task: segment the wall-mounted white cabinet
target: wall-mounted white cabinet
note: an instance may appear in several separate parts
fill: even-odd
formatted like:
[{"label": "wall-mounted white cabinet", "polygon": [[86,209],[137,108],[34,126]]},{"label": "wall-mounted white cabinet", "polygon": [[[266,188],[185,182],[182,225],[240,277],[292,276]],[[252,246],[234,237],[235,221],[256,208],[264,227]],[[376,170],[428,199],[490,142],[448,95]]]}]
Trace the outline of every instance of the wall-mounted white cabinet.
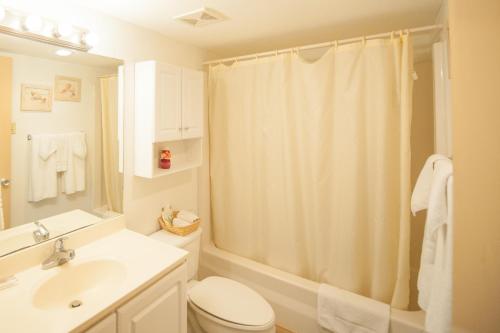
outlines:
[{"label": "wall-mounted white cabinet", "polygon": [[[147,178],[153,178],[200,166],[202,153],[203,120],[204,104],[204,73],[154,61],[146,61],[135,64],[135,175]],[[158,164],[159,149],[168,149],[172,151],[171,169],[159,169]]]}]

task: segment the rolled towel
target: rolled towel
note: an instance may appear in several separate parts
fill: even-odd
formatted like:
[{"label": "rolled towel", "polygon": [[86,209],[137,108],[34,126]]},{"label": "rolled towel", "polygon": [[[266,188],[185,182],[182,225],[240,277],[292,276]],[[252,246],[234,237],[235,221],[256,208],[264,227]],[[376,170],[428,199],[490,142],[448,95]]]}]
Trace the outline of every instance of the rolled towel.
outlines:
[{"label": "rolled towel", "polygon": [[199,218],[197,215],[189,211],[185,210],[181,210],[177,215],[177,219],[181,219],[190,223],[192,223],[196,222]]},{"label": "rolled towel", "polygon": [[317,312],[317,319],[320,326],[336,333],[388,333],[390,320],[390,305],[338,288],[325,284],[321,284],[318,291]]},{"label": "rolled towel", "polygon": [[182,219],[178,218],[174,218],[172,222],[172,225],[175,227],[186,227],[190,225],[191,225],[191,223]]}]

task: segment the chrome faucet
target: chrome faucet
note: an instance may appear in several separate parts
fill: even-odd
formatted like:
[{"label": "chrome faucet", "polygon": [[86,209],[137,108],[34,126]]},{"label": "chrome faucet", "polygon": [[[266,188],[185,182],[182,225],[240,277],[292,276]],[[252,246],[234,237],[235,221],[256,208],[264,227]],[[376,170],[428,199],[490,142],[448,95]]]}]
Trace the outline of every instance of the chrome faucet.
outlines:
[{"label": "chrome faucet", "polygon": [[68,237],[61,237],[55,241],[54,246],[54,251],[42,264],[42,269],[47,269],[58,266],[62,265],[71,260],[75,258],[75,251],[72,249],[64,249],[64,242]]},{"label": "chrome faucet", "polygon": [[48,230],[44,225],[37,221],[35,222],[36,230],[33,231],[33,236],[34,240],[38,243],[48,240],[50,236],[50,234]]}]

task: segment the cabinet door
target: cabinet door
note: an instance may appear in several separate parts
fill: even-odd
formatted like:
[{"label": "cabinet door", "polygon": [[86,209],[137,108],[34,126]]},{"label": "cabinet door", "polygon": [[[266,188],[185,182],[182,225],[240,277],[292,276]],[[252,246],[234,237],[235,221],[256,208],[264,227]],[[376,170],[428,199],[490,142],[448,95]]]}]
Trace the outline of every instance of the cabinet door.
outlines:
[{"label": "cabinet door", "polygon": [[186,333],[187,321],[186,278],[186,263],[181,266],[117,310],[118,320],[118,332],[121,333]]},{"label": "cabinet door", "polygon": [[186,69],[182,69],[182,136],[184,139],[201,137],[203,133],[204,94],[204,76],[203,72]]},{"label": "cabinet door", "polygon": [[155,124],[156,130],[155,141],[157,142],[180,139],[182,138],[181,98],[182,82],[182,69],[171,65],[158,63],[156,74],[156,101]]},{"label": "cabinet door", "polygon": [[117,332],[116,321],[116,315],[117,314],[113,313],[107,317],[96,324],[86,331],[84,332],[87,333],[115,333]]}]

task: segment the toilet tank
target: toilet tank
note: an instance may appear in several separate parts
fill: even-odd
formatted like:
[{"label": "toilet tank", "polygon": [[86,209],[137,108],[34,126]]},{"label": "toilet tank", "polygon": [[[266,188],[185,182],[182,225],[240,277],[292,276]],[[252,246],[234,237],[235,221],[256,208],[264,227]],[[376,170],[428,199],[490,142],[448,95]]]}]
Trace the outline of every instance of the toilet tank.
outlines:
[{"label": "toilet tank", "polygon": [[150,235],[150,237],[161,242],[183,249],[189,252],[187,259],[188,281],[196,278],[198,270],[199,257],[199,253],[201,241],[201,237],[202,229],[198,228],[195,232],[185,236],[179,236],[163,230],[158,231]]}]

